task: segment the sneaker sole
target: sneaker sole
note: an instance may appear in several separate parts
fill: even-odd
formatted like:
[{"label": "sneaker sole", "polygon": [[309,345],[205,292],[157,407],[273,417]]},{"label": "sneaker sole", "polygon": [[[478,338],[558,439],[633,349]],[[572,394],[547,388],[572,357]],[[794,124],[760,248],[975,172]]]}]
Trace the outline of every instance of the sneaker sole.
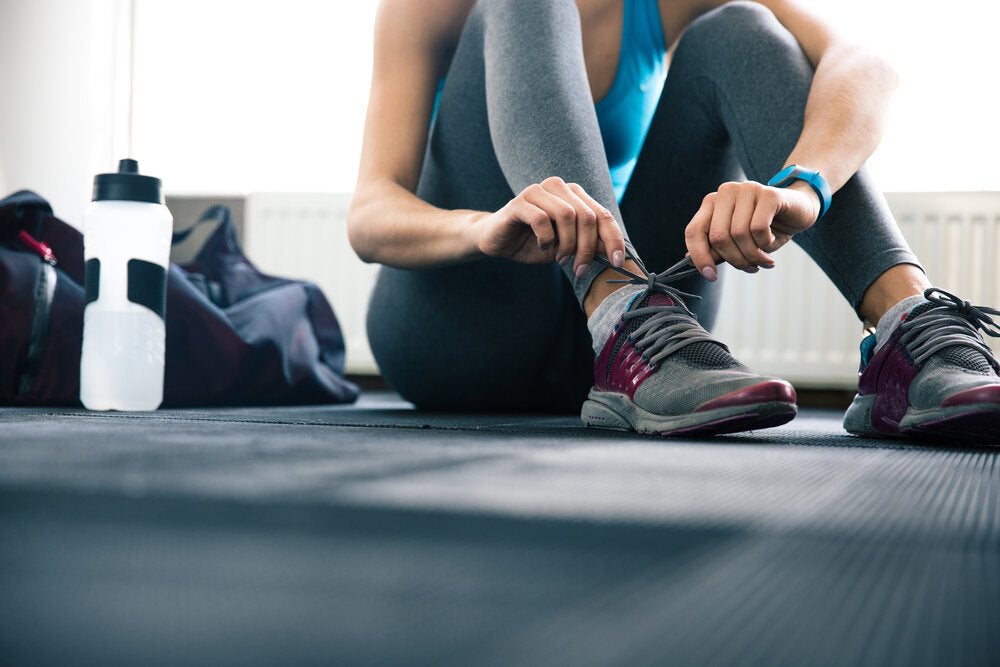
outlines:
[{"label": "sneaker sole", "polygon": [[1000,407],[995,403],[973,404],[918,410],[910,406],[898,425],[885,424],[887,431],[880,431],[872,423],[871,415],[875,400],[875,395],[855,397],[844,418],[844,428],[850,433],[867,437],[897,438],[902,437],[924,440],[945,439],[967,443],[1000,444]]},{"label": "sneaker sole", "polygon": [[746,405],[730,406],[677,416],[657,415],[644,410],[629,399],[626,395],[614,392],[603,392],[592,389],[582,408],[581,419],[588,427],[637,432],[646,435],[675,436],[707,436],[738,432],[778,426],[792,420],[797,415],[797,406],[793,403],[773,401]]},{"label": "sneaker sole", "polygon": [[925,410],[909,409],[900,424],[900,434],[922,440],[946,438],[953,441],[960,441],[964,443],[1000,444],[1000,405],[992,404],[975,404]]}]

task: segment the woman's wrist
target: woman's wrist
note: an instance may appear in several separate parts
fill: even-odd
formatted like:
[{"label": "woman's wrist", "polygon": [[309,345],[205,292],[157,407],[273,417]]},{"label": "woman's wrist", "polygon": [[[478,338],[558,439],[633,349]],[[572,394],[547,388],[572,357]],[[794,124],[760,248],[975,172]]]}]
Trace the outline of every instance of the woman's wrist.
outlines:
[{"label": "woman's wrist", "polygon": [[818,217],[822,207],[822,203],[818,194],[809,184],[804,181],[797,181],[788,185],[783,189],[796,191],[804,194],[808,198],[810,209],[810,220],[815,221]]},{"label": "woman's wrist", "polygon": [[484,256],[480,243],[483,222],[491,215],[489,212],[481,211],[468,211],[466,216],[459,220],[459,236],[462,248],[461,252],[463,260],[472,260],[480,258]]}]

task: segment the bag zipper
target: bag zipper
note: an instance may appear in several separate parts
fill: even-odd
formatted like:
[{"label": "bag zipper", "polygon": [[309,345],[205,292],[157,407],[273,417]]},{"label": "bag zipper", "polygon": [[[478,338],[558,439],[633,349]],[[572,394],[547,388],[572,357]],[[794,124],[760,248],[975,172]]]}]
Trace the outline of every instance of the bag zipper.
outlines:
[{"label": "bag zipper", "polygon": [[36,240],[25,231],[21,230],[17,236],[23,245],[37,254],[47,263],[54,266],[58,263],[51,248],[46,244]]}]

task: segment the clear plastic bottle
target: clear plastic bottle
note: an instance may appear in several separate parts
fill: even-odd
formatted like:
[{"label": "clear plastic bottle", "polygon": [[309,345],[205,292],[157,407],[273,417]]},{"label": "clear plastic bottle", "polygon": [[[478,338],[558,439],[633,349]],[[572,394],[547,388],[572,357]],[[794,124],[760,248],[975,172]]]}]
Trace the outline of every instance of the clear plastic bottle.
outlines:
[{"label": "clear plastic bottle", "polygon": [[162,403],[164,374],[166,274],[171,243],[172,216],[164,204],[160,179],[139,174],[136,160],[120,160],[119,172],[95,176],[93,199],[83,216],[87,304],[85,308],[81,363],[80,398],[85,407],[92,410],[154,410]]}]

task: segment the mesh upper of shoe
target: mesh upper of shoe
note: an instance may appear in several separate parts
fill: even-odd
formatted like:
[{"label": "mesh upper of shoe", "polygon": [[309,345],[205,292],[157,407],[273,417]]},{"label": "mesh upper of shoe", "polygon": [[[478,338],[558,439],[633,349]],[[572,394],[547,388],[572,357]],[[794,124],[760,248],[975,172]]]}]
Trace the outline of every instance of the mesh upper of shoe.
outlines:
[{"label": "mesh upper of shoe", "polygon": [[695,368],[680,359],[670,358],[660,364],[659,368],[639,386],[634,395],[634,402],[647,411],[663,415],[680,415],[692,412],[703,404],[729,393],[775,379],[771,377],[762,376],[737,361],[739,368],[713,369],[702,367]]},{"label": "mesh upper of shoe", "polygon": [[[924,332],[907,346],[912,355],[923,360],[920,370],[910,385],[908,398],[911,405],[918,409],[936,408],[949,397],[966,390],[1000,383],[1000,379],[990,362],[991,353],[978,329],[988,330],[995,325],[986,313],[996,313],[992,309],[972,306],[941,290],[928,290],[946,295],[946,297],[920,304],[909,313],[902,326],[923,328]],[[922,322],[920,318],[930,319],[930,323]],[[921,357],[921,352],[932,351]]]},{"label": "mesh upper of shoe", "polygon": [[927,361],[910,384],[909,391],[909,403],[918,410],[936,407],[949,397],[967,390],[1000,383],[1000,378],[994,373],[983,373],[956,366],[942,357],[934,356]]}]

